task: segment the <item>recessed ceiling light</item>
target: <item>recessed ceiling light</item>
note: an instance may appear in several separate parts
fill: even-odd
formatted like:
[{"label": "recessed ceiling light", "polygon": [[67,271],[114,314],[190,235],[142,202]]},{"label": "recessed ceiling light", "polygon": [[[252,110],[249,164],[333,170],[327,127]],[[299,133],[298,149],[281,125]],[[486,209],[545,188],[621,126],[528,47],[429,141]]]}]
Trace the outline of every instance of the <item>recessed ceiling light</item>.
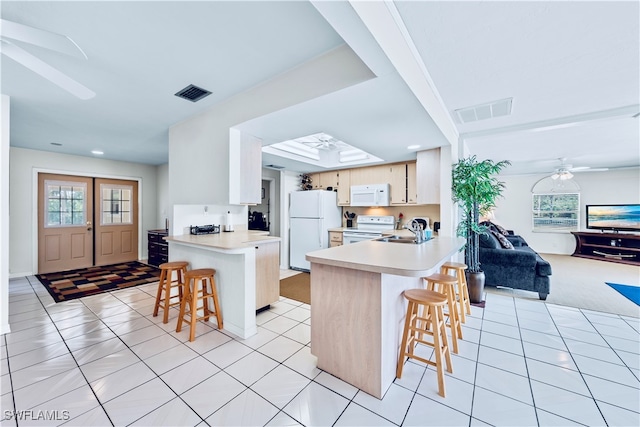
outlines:
[{"label": "recessed ceiling light", "polygon": [[95,155],[103,155],[104,153],[103,151],[97,150],[92,150],[91,153]]},{"label": "recessed ceiling light", "polygon": [[408,151],[409,150],[412,150],[417,149],[421,147],[421,145],[413,144],[415,145],[411,145],[407,146]]},{"label": "recessed ceiling light", "polygon": [[56,146],[62,146],[62,145],[61,143],[53,142],[52,141],[51,145]]}]

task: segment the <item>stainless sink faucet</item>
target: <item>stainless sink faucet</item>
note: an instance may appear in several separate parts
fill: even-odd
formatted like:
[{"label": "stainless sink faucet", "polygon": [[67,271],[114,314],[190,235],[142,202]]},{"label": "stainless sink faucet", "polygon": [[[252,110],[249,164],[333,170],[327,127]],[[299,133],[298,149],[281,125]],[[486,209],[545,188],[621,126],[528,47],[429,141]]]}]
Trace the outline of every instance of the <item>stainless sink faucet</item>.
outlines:
[{"label": "stainless sink faucet", "polygon": [[405,225],[405,228],[412,232],[415,236],[415,239],[416,243],[421,243],[425,241],[424,230],[423,232],[422,225],[418,221],[414,219],[409,223]]}]

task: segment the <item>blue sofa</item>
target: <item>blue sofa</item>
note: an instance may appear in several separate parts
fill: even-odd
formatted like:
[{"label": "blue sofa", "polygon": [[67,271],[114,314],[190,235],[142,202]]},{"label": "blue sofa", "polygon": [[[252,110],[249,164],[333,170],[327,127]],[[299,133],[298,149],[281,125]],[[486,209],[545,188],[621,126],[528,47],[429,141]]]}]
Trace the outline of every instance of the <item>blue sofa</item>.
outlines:
[{"label": "blue sofa", "polygon": [[480,243],[479,254],[480,268],[485,272],[485,286],[498,286],[537,292],[541,300],[545,300],[550,292],[550,277],[552,273],[551,265],[532,249],[521,236],[514,235],[511,231],[506,235],[490,224],[487,231],[480,236]]}]

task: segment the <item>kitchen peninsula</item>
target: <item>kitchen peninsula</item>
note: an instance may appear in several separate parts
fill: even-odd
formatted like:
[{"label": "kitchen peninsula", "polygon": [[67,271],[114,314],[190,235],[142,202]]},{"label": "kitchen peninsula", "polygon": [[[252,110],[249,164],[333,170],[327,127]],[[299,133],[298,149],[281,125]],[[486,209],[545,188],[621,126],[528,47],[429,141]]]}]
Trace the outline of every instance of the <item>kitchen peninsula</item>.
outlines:
[{"label": "kitchen peninsula", "polygon": [[318,367],[378,398],[382,398],[395,378],[398,351],[406,309],[402,292],[407,289],[424,287],[421,278],[436,272],[440,266],[458,252],[465,242],[462,238],[438,237],[421,244],[396,243],[371,240],[307,253],[306,258],[311,264],[311,353],[318,358]]},{"label": "kitchen peninsula", "polygon": [[169,244],[169,261],[184,260],[190,263],[190,269],[205,268],[216,268],[215,278],[220,300],[225,329],[244,339],[257,333],[256,318],[256,309],[277,301],[279,296],[279,237],[268,236],[267,232],[255,231],[237,231],[233,232],[199,235],[177,235],[164,238]]}]

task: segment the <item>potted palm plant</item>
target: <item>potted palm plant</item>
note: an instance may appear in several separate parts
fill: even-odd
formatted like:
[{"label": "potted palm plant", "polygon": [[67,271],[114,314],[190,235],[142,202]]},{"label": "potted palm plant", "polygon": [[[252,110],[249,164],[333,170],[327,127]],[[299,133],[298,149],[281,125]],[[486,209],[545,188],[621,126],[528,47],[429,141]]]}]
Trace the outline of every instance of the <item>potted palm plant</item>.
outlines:
[{"label": "potted palm plant", "polygon": [[478,161],[475,155],[467,158],[460,159],[452,168],[452,201],[458,204],[462,212],[462,217],[457,230],[457,235],[467,239],[465,246],[465,261],[468,267],[467,274],[470,301],[476,303],[482,302],[485,279],[484,273],[481,269],[479,258],[479,235],[485,232],[486,228],[479,224],[480,215],[486,213],[495,206],[495,201],[501,194],[505,185],[494,176],[511,163],[506,160],[495,162],[491,160]]}]

